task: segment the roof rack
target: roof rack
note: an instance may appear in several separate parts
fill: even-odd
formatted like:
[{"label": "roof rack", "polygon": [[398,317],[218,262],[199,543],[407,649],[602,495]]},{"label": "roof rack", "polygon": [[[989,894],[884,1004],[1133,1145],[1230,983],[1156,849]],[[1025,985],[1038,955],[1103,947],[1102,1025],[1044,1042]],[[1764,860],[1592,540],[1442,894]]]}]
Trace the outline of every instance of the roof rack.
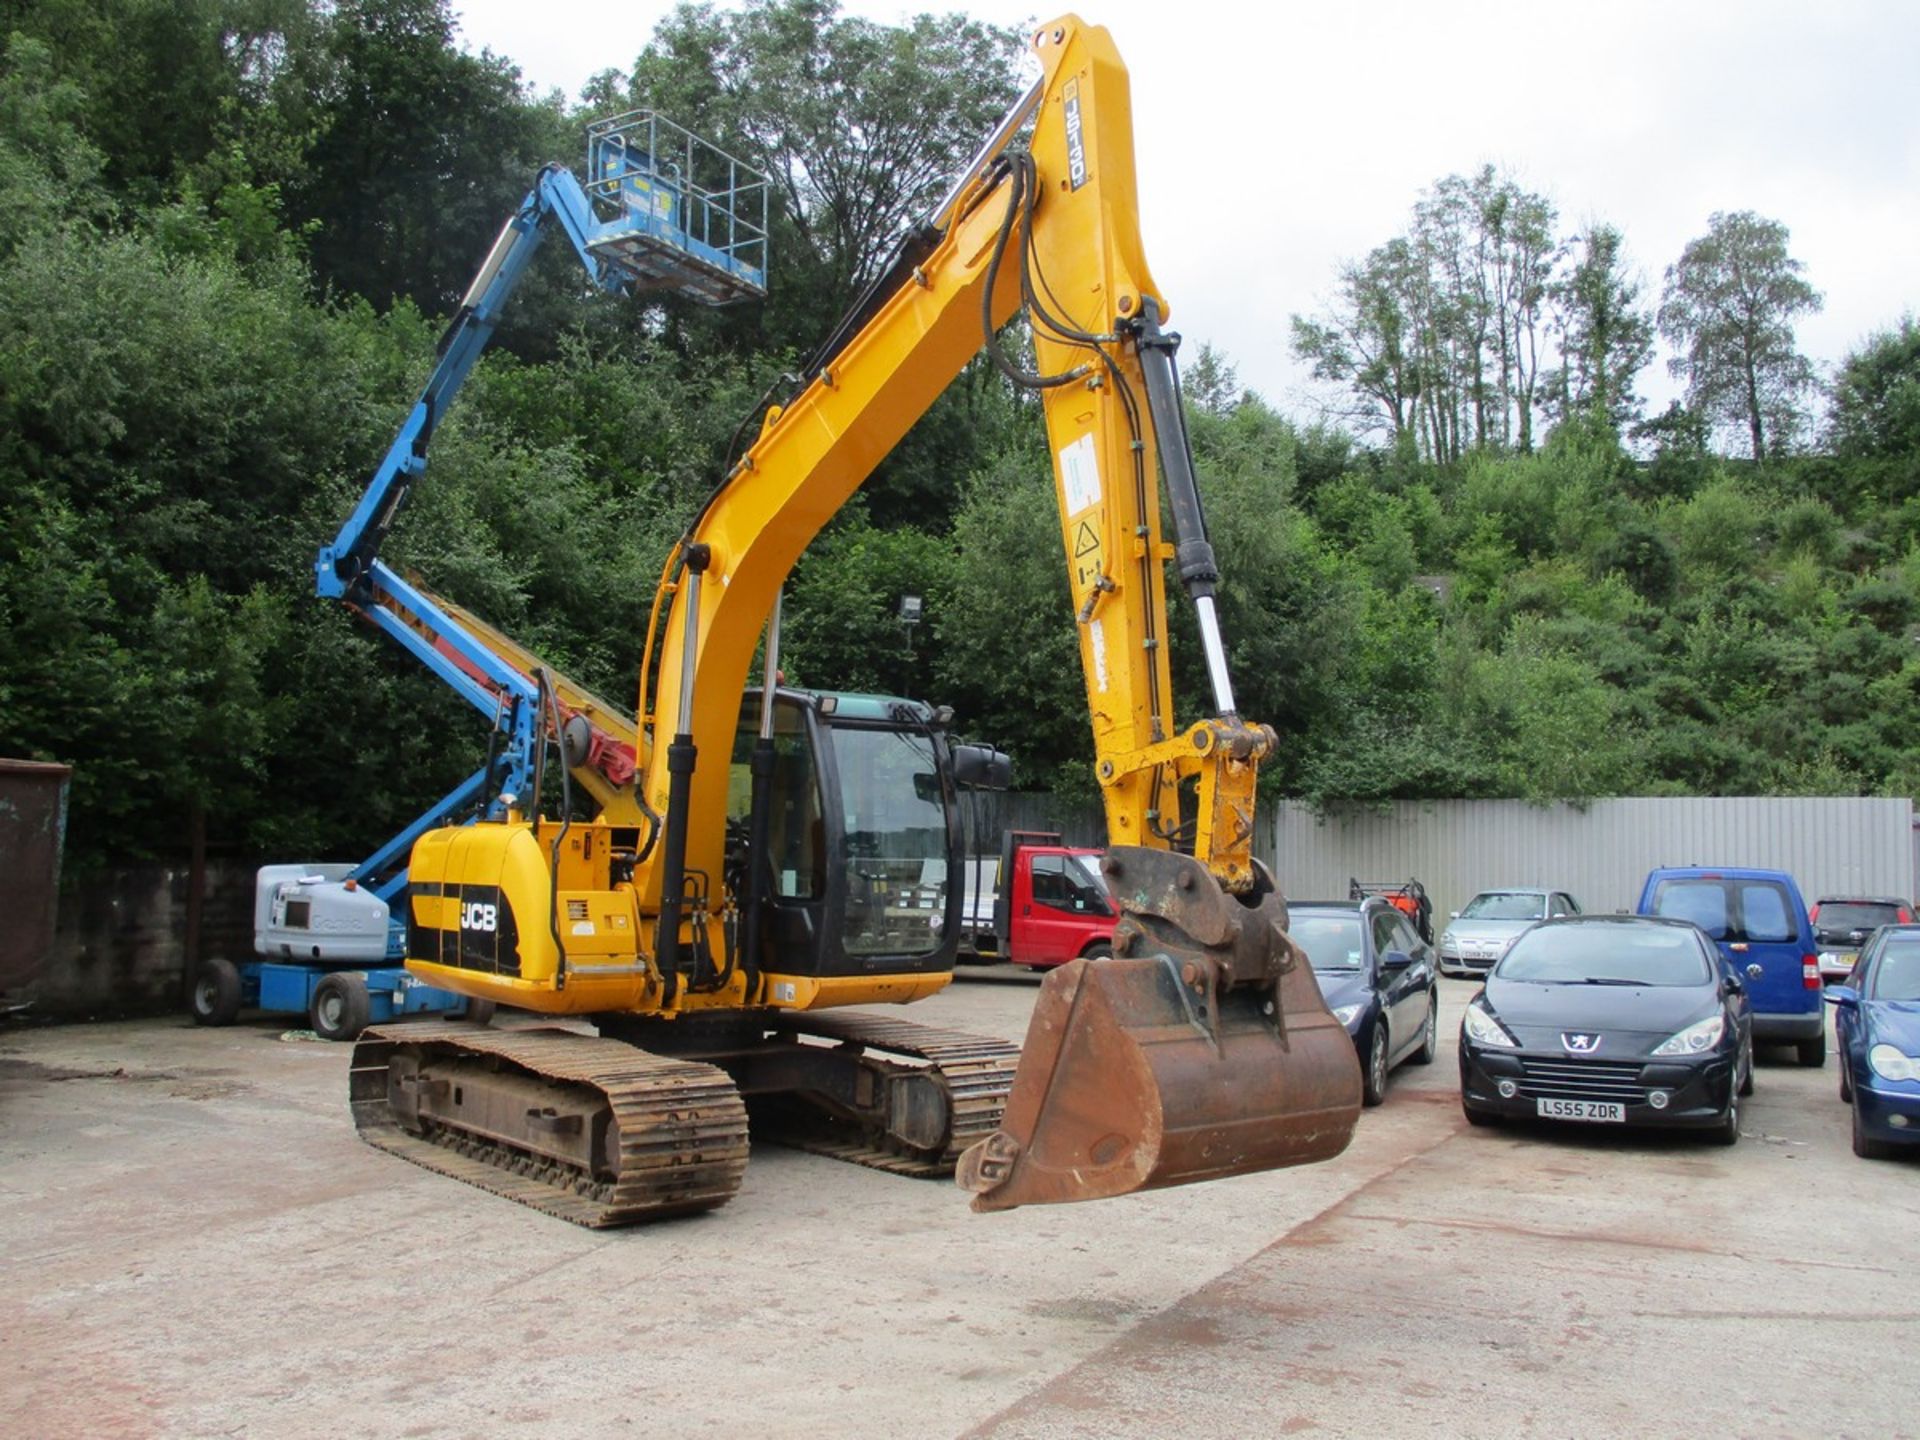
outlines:
[{"label": "roof rack", "polygon": [[1431,900],[1423,885],[1416,879],[1395,882],[1363,881],[1350,877],[1349,898],[1355,901],[1379,897],[1409,917],[1422,941],[1430,945],[1434,943]]}]

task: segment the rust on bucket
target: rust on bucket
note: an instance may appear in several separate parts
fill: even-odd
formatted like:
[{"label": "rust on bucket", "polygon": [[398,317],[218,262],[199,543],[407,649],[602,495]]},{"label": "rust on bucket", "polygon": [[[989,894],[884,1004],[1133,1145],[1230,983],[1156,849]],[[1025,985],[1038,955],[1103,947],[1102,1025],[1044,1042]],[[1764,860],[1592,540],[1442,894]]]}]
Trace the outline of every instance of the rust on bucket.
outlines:
[{"label": "rust on bucket", "polygon": [[1048,975],[1036,1004],[1001,1128],[962,1155],[957,1177],[979,1211],[1092,1199],[1308,1163],[1337,1155],[1349,1142],[1361,1105],[1361,1074],[1351,1039],[1326,1008],[1311,969],[1285,934],[1286,907],[1264,872],[1253,903],[1228,895],[1196,860],[1168,852],[1126,847],[1112,851],[1102,865],[1121,913],[1111,958],[1073,961]]}]

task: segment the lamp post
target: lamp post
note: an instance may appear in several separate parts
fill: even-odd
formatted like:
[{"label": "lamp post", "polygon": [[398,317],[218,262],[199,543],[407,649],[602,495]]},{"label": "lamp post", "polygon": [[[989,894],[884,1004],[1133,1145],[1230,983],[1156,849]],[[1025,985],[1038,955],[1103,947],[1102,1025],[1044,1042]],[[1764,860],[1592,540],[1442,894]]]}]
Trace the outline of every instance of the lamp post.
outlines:
[{"label": "lamp post", "polygon": [[916,594],[906,594],[900,600],[896,617],[906,632],[908,648],[911,653],[913,630],[923,620],[924,613],[923,597]]}]

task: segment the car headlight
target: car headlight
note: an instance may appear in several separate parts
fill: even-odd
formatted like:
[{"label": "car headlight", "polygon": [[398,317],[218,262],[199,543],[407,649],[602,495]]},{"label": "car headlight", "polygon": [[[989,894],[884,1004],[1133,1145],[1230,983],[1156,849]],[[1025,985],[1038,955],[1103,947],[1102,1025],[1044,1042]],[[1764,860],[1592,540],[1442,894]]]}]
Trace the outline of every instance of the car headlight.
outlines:
[{"label": "car headlight", "polygon": [[1459,946],[1457,939],[1451,929],[1442,933],[1440,941],[1440,947],[1443,953],[1457,954]]},{"label": "car headlight", "polygon": [[1332,1009],[1332,1016],[1343,1026],[1350,1026],[1363,1007],[1364,1002],[1346,1005]]},{"label": "car headlight", "polygon": [[1875,1074],[1888,1081],[1909,1081],[1920,1080],[1920,1058],[1908,1056],[1891,1044],[1882,1043],[1872,1047],[1868,1054],[1868,1064]]},{"label": "car headlight", "polygon": [[1709,1051],[1720,1042],[1725,1030],[1724,1014],[1715,1014],[1676,1033],[1651,1051],[1652,1056],[1695,1055]]},{"label": "car headlight", "polygon": [[1481,1045],[1503,1048],[1517,1048],[1518,1043],[1480,1002],[1477,998],[1465,1009],[1464,1028],[1469,1038]]}]

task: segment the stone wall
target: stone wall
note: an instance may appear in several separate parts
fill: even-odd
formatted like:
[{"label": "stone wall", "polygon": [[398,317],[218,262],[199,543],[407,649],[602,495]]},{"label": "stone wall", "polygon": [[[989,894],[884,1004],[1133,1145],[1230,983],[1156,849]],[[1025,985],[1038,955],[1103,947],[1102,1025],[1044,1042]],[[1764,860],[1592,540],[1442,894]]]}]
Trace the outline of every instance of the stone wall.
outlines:
[{"label": "stone wall", "polygon": [[[62,1018],[184,1011],[183,982],[190,869],[183,865],[122,867],[63,888],[57,931],[47,963],[10,998],[29,1001],[33,1015]],[[201,924],[201,956],[224,955],[237,963],[250,957],[254,866],[227,860],[208,860]]]}]

